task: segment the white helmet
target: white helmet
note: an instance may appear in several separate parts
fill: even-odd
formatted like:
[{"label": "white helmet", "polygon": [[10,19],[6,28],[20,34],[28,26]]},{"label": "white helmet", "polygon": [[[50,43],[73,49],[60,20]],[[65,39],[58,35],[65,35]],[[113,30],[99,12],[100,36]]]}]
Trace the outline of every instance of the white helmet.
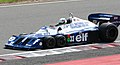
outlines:
[{"label": "white helmet", "polygon": [[68,21],[64,18],[60,18],[59,23],[62,24],[66,23]]}]

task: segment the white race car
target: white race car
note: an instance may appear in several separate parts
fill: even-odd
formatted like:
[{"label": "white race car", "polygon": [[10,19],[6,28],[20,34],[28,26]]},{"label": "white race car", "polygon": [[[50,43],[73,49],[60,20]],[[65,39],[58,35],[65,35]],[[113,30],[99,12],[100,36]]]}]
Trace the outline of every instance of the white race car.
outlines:
[{"label": "white race car", "polygon": [[[14,35],[7,41],[9,42],[5,44],[5,48],[23,49],[30,49],[28,50],[32,49],[43,48],[47,48],[62,47],[68,45],[72,45],[85,43],[100,42],[114,42],[118,35],[118,31],[117,26],[119,26],[117,23],[117,25],[113,23],[110,22],[114,22],[116,21],[118,22],[120,21],[120,17],[119,16],[115,16],[115,21],[113,19],[113,21],[110,19],[114,17],[114,15],[110,14],[93,14],[89,16],[89,20],[91,21],[81,19],[72,15],[71,13],[69,18],[68,16],[68,19],[62,18],[61,18],[59,23],[55,25],[45,26],[41,27],[37,32],[30,34],[26,34]],[[98,24],[99,23],[101,24]]]}]

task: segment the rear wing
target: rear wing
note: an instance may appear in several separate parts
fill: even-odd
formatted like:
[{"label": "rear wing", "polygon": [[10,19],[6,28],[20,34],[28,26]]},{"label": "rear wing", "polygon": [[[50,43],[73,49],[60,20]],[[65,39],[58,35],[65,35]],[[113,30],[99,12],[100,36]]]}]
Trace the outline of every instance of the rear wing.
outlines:
[{"label": "rear wing", "polygon": [[94,21],[99,22],[104,22],[102,23],[106,22],[110,22],[114,24],[118,27],[120,24],[120,15],[109,14],[103,13],[93,13],[95,14],[91,14],[88,16],[88,20],[92,22]]}]

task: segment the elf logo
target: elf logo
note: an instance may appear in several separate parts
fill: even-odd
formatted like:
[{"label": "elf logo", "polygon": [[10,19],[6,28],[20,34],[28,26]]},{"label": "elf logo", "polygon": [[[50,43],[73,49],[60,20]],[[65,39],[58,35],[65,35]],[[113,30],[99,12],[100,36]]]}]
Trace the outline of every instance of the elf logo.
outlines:
[{"label": "elf logo", "polygon": [[68,37],[67,41],[69,42],[73,42],[77,41],[75,42],[87,41],[88,35],[88,33],[80,33],[77,35],[70,35],[72,36],[68,35]]}]

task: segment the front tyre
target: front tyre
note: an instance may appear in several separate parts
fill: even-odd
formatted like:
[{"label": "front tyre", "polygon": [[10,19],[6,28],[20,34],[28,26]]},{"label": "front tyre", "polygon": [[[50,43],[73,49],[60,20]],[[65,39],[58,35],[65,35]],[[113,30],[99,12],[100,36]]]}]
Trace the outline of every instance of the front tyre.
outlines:
[{"label": "front tyre", "polygon": [[43,41],[43,48],[54,48],[56,44],[55,38],[51,36],[48,36],[44,38]]},{"label": "front tyre", "polygon": [[104,23],[99,26],[100,38],[102,42],[114,42],[116,39],[118,35],[118,31],[117,27],[113,24],[109,23]]},{"label": "front tyre", "polygon": [[56,39],[56,44],[58,47],[62,47],[66,45],[66,38],[62,35],[58,35],[54,38]]}]

